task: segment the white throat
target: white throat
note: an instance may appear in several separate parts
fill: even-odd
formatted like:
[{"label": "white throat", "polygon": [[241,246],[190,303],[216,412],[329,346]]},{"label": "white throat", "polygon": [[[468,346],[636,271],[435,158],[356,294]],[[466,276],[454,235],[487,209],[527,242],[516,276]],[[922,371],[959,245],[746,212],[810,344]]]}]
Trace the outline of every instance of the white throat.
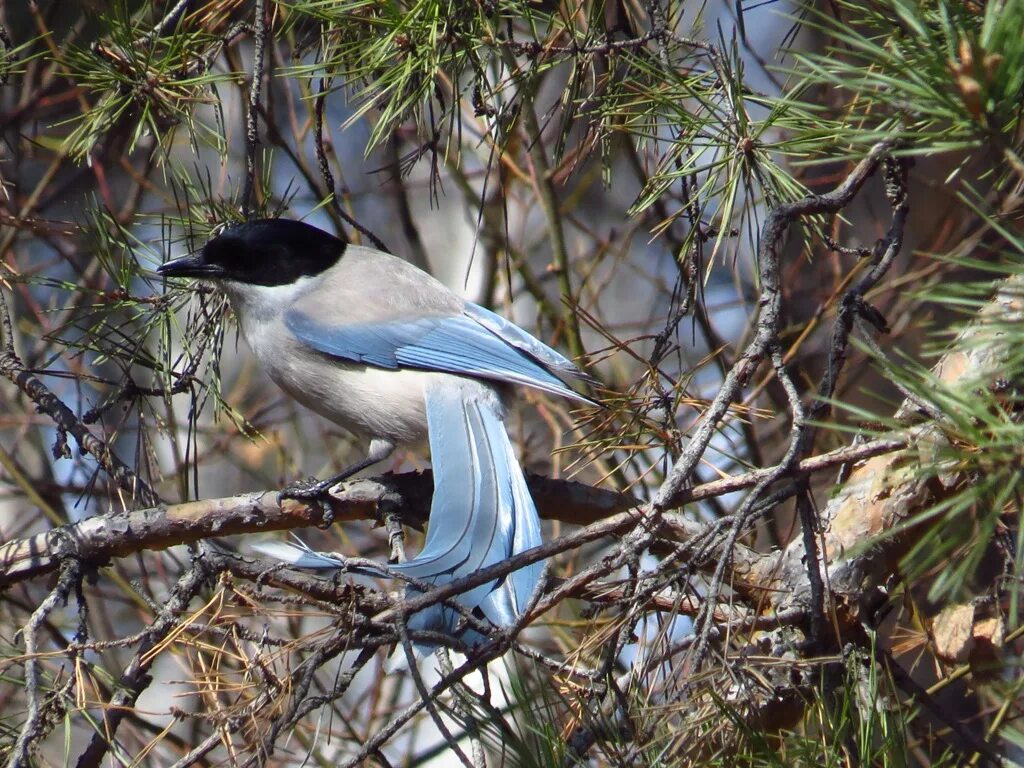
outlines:
[{"label": "white throat", "polygon": [[291,283],[273,286],[256,285],[228,280],[221,281],[220,285],[228,297],[243,329],[247,322],[265,323],[274,320],[290,308],[296,300],[312,286],[315,278],[308,276],[304,276]]}]

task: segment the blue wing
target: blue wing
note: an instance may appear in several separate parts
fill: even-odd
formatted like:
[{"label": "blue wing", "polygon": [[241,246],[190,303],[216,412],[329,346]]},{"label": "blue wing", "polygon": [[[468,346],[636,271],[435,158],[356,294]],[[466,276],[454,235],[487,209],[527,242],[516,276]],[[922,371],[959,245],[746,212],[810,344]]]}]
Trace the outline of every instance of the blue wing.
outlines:
[{"label": "blue wing", "polygon": [[408,368],[439,371],[524,385],[585,402],[592,402],[571,389],[556,375],[584,377],[571,362],[518,327],[479,306],[467,303],[464,313],[459,315],[430,315],[412,319],[375,323],[336,325],[325,324],[297,309],[290,310],[285,317],[286,326],[301,341],[316,350],[343,359],[389,369]]}]

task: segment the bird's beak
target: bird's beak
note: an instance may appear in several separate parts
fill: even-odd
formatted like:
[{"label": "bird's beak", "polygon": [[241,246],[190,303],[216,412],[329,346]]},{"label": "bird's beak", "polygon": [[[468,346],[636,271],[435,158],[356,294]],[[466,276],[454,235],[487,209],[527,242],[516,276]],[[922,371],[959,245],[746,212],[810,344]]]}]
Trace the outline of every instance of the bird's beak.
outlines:
[{"label": "bird's beak", "polygon": [[220,265],[206,263],[201,253],[186,256],[167,262],[157,268],[158,273],[167,277],[217,278],[223,275],[223,269]]}]

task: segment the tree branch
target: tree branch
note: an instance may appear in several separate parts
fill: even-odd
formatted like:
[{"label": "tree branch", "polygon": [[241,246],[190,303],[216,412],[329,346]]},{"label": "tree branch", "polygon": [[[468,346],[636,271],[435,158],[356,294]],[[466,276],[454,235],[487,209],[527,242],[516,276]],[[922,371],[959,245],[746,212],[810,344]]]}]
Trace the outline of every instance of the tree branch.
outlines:
[{"label": "tree branch", "polygon": [[137,498],[144,504],[152,506],[159,502],[159,496],[126,464],[117,456],[103,440],[95,436],[64,402],[58,397],[30,371],[26,369],[13,350],[12,328],[7,313],[6,301],[0,292],[0,308],[3,314],[5,348],[0,351],[0,375],[9,380],[34,403],[39,411],[48,415],[61,433],[72,435],[82,451],[92,456],[118,487],[130,494],[130,498]]},{"label": "tree branch", "polygon": [[[840,627],[854,627],[864,620],[888,579],[898,573],[899,560],[909,545],[920,538],[921,529],[885,536],[908,522],[916,514],[940,501],[944,493],[952,492],[959,483],[955,474],[937,485],[932,474],[905,470],[903,465],[914,460],[906,451],[869,458],[858,464],[838,493],[833,496],[823,513],[822,559]],[[1016,275],[1000,283],[993,301],[982,310],[976,322],[964,330],[932,371],[940,382],[971,388],[984,387],[1011,368],[1006,364],[1016,352],[1005,329],[1009,325],[1024,322],[1024,275]],[[796,539],[778,555],[776,564],[765,561],[759,565],[760,576],[772,597],[766,606],[775,611],[807,604],[810,590],[803,561],[805,552],[802,540]],[[942,423],[930,422],[908,430],[908,445],[931,457],[946,441]],[[907,420],[918,411],[917,405],[908,399],[895,414],[896,420]],[[926,455],[918,464],[926,466],[935,462]],[[1013,382],[1019,388],[1024,382]]]},{"label": "tree branch", "polygon": [[[220,536],[321,526],[325,523],[322,508],[289,498],[278,504],[275,490],[155,507],[122,514],[98,516],[0,545],[0,588],[55,570],[63,558],[72,557],[100,562],[146,550],[158,550]],[[346,483],[333,490],[330,498],[334,521],[380,520],[379,504],[399,510],[404,523],[419,526],[426,522],[433,488],[431,473],[388,475]],[[571,481],[557,480],[530,474],[527,480],[542,518],[587,526],[637,506],[633,497]],[[802,461],[794,470],[799,474],[807,474],[899,450],[908,443],[898,434],[857,446],[846,447]],[[750,487],[771,474],[772,467],[707,483],[687,490],[678,496],[680,505],[711,498]],[[665,524],[690,538],[704,529],[703,525],[675,515]]]}]

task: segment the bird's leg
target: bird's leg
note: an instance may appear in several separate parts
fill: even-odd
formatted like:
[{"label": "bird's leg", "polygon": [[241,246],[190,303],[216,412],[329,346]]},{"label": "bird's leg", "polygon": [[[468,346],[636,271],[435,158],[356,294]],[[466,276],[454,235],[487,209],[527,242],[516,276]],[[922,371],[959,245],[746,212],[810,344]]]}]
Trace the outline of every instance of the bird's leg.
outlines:
[{"label": "bird's leg", "polygon": [[289,484],[278,493],[278,503],[287,498],[305,501],[315,501],[319,503],[324,514],[325,525],[330,525],[332,514],[330,504],[321,498],[326,491],[344,480],[349,478],[361,471],[387,458],[394,451],[395,445],[390,441],[376,438],[370,441],[369,450],[365,458],[345,468],[334,476],[324,480],[313,478]]}]

